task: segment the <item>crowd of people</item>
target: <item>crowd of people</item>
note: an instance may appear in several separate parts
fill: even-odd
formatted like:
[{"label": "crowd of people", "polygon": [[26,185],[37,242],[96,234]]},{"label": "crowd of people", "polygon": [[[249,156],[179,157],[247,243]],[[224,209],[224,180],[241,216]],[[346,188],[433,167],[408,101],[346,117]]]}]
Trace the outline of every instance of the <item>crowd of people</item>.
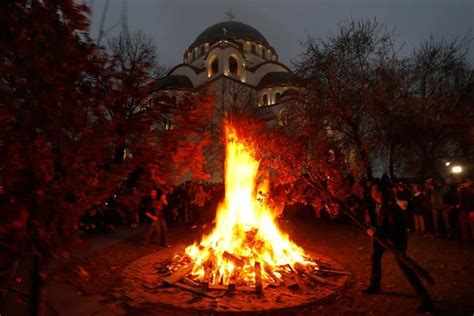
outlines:
[{"label": "crowd of people", "polygon": [[223,199],[224,193],[224,188],[222,183],[204,183],[200,184],[189,181],[178,186],[158,187],[152,187],[148,192],[144,192],[140,201],[137,202],[138,206],[134,208],[125,208],[116,200],[121,198],[114,195],[103,204],[90,209],[86,213],[82,218],[80,224],[81,229],[85,232],[112,231],[115,227],[122,225],[127,225],[131,227],[136,227],[140,223],[154,221],[154,216],[164,220],[167,227],[181,224],[193,226],[211,220],[214,215],[210,211],[216,209],[218,203]]},{"label": "crowd of people", "polygon": [[[363,192],[362,197],[358,197],[350,189],[345,200],[348,207],[363,220],[370,222],[370,214],[375,205],[371,195],[371,188],[375,185],[379,186],[407,202],[406,218],[409,230],[430,237],[470,240],[474,239],[474,181],[466,179],[456,181],[450,177],[438,180],[430,179],[423,182],[415,182],[403,181],[392,183],[386,176],[380,179],[372,179],[363,181],[361,185]],[[156,187],[144,194],[137,208],[132,211],[121,209],[117,204],[116,197],[112,196],[105,204],[91,209],[84,215],[81,221],[81,227],[83,231],[108,231],[119,225],[128,225],[135,228],[138,223],[146,222],[154,219],[155,214],[149,213],[159,208],[159,217],[163,219],[167,227],[183,224],[192,226],[212,221],[218,204],[224,198],[224,185],[220,183],[205,183],[201,184],[188,181],[178,186]],[[342,217],[333,204],[329,204],[322,208],[313,206],[317,219],[326,216],[332,219]],[[154,200],[160,200],[162,205],[157,206]]]},{"label": "crowd of people", "polygon": [[457,181],[453,178],[449,177],[437,180],[433,179],[428,179],[423,182],[403,182],[391,183],[386,176],[380,180],[377,179],[367,180],[362,184],[364,191],[362,207],[355,208],[366,221],[370,222],[369,214],[376,205],[371,197],[371,189],[374,185],[378,185],[388,191],[392,197],[397,196],[398,203],[406,203],[406,215],[408,229],[416,233],[422,234],[428,237],[433,236],[439,238],[474,240],[474,182],[469,179],[465,179]]}]

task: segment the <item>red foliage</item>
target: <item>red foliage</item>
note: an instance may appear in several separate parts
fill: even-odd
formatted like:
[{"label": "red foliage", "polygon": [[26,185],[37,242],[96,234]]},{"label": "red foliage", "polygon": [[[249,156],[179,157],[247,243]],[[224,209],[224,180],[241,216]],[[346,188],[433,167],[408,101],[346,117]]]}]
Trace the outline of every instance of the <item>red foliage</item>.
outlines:
[{"label": "red foliage", "polygon": [[151,164],[153,177],[160,182],[168,182],[181,176],[188,171],[202,178],[203,149],[207,142],[206,136],[200,132],[200,127],[207,119],[213,105],[212,99],[207,97],[197,99],[187,98],[185,103],[173,113],[176,129],[156,132],[156,125],[170,110],[164,105],[148,106],[149,89],[152,84],[145,64],[135,72],[120,71],[116,65],[117,59],[108,57],[94,45],[87,35],[87,9],[72,0],[56,1],[0,1],[0,25],[5,32],[0,33],[0,173],[0,202],[2,210],[0,220],[5,243],[20,253],[37,253],[44,259],[64,257],[77,235],[79,217],[88,209],[102,203],[128,185],[131,175]]},{"label": "red foliage", "polygon": [[206,92],[202,95],[195,96],[189,95],[185,96],[183,101],[178,104],[172,111],[173,123],[173,128],[167,130],[159,131],[159,136],[158,140],[154,145],[156,151],[154,156],[150,165],[150,169],[153,180],[158,184],[180,183],[185,177],[203,180],[210,178],[208,174],[204,172],[204,165],[206,161],[205,152],[205,148],[210,141],[207,129],[205,128],[211,121],[215,103],[215,99]]},{"label": "red foliage", "polygon": [[[293,138],[282,129],[255,118],[249,113],[244,113],[240,115],[233,115],[229,123],[235,127],[239,138],[249,143],[256,151],[257,157],[260,161],[262,173],[269,176],[272,186],[270,197],[276,206],[296,203],[311,204],[315,207],[321,207],[333,202],[331,196],[344,201],[347,195],[353,193],[361,196],[362,191],[354,178],[340,167],[341,161],[327,158],[327,146],[314,146],[310,153],[306,145],[305,139]],[[308,177],[317,184],[320,189],[316,190],[303,177]]]}]

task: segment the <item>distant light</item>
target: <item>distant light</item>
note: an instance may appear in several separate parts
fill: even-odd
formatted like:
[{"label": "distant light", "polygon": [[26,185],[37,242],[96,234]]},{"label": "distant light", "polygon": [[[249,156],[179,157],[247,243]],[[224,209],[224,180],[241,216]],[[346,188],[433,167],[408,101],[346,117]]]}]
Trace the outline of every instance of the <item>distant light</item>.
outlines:
[{"label": "distant light", "polygon": [[446,162],[445,164],[446,166],[450,166],[451,162]]},{"label": "distant light", "polygon": [[463,170],[461,166],[453,166],[451,169],[452,173],[457,174],[461,173]]}]

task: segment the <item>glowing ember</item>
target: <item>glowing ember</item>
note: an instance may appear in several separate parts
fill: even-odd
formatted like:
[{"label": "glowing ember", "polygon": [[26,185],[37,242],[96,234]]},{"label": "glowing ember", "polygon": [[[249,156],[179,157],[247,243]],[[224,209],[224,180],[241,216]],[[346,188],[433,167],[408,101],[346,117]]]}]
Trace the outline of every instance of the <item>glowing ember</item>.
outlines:
[{"label": "glowing ember", "polygon": [[276,212],[268,207],[260,192],[267,192],[265,183],[257,185],[259,169],[259,163],[255,158],[253,147],[239,140],[233,128],[227,124],[225,128],[226,138],[225,187],[225,200],[218,206],[215,228],[208,236],[204,236],[201,242],[187,247],[185,252],[191,260],[193,280],[226,285],[231,281],[241,284],[255,285],[255,262],[259,263],[261,267],[262,279],[267,282],[275,282],[282,277],[281,272],[290,270],[295,267],[312,265],[316,269],[315,263],[306,255],[302,249],[289,240],[288,236],[280,231],[275,222]]}]

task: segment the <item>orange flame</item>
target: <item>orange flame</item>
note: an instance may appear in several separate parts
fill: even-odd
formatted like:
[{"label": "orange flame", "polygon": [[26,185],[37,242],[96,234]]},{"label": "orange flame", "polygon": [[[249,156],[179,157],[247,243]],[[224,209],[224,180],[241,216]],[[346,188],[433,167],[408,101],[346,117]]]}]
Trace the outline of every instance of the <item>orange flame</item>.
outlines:
[{"label": "orange flame", "polygon": [[267,186],[265,182],[257,186],[257,180],[259,169],[259,162],[255,158],[255,152],[251,145],[246,144],[239,139],[233,127],[226,123],[225,198],[218,208],[215,229],[208,235],[203,237],[200,244],[194,244],[186,248],[186,254],[190,257],[193,264],[192,275],[201,281],[205,278],[209,278],[209,283],[216,284],[227,284],[233,279],[239,280],[249,285],[254,285],[255,274],[254,267],[256,261],[262,265],[262,280],[270,282],[282,276],[277,272],[283,266],[294,266],[297,262],[304,265],[313,264],[305,254],[302,249],[289,240],[288,236],[280,231],[275,222],[276,212],[268,207],[262,194],[267,192]]}]

